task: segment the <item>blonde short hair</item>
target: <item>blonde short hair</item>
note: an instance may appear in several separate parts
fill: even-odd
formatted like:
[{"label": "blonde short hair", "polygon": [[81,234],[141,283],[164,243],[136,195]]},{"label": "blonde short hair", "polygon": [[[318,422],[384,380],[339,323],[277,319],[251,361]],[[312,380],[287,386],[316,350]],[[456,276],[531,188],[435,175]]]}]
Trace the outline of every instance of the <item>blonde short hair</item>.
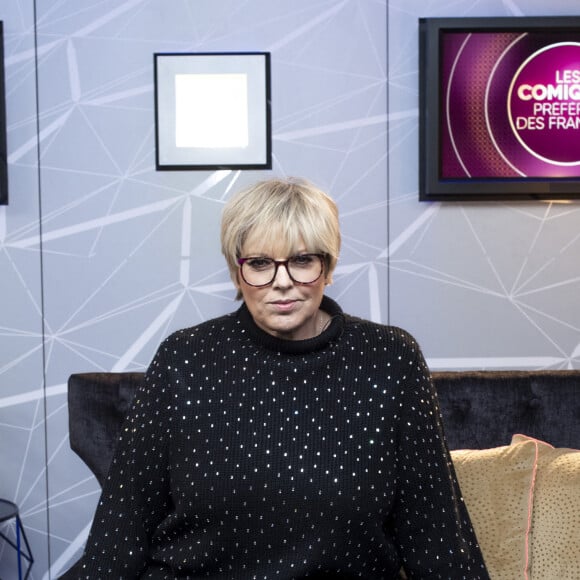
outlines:
[{"label": "blonde short hair", "polygon": [[[257,232],[266,245],[282,247],[288,256],[302,249],[300,245],[304,243],[308,252],[324,254],[326,281],[330,283],[340,250],[341,240],[337,205],[327,194],[310,183],[301,179],[292,178],[288,179],[275,179],[259,182],[237,193],[226,204],[222,213],[221,232],[221,249],[226,259],[232,280],[237,283],[238,260],[248,236]],[[239,292],[237,298],[242,298]]]}]

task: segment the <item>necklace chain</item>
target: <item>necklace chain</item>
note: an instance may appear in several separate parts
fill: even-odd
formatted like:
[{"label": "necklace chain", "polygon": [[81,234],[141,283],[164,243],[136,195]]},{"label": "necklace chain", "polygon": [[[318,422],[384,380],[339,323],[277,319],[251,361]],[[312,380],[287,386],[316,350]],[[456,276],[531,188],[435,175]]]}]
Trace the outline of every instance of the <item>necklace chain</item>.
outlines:
[{"label": "necklace chain", "polygon": [[320,334],[326,330],[326,329],[329,325],[333,317],[329,317],[325,322],[325,317],[322,313],[322,310],[321,312],[319,328],[319,334]]}]

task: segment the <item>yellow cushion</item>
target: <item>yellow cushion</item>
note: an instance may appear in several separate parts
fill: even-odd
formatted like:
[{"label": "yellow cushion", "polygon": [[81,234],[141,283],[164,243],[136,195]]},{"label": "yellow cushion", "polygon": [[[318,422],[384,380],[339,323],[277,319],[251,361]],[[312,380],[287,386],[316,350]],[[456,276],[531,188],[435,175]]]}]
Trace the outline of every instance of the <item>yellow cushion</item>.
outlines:
[{"label": "yellow cushion", "polygon": [[537,464],[538,444],[535,440],[530,439],[512,445],[482,450],[455,450],[451,453],[461,490],[490,575],[495,580],[514,580],[528,578],[529,560],[529,535],[532,515],[534,482]]},{"label": "yellow cushion", "polygon": [[[540,441],[539,446],[538,468],[535,485],[531,536],[530,580],[571,580],[580,578],[580,451],[566,448],[555,448],[548,444]],[[530,440],[524,436],[517,435],[512,441],[519,444]]]}]

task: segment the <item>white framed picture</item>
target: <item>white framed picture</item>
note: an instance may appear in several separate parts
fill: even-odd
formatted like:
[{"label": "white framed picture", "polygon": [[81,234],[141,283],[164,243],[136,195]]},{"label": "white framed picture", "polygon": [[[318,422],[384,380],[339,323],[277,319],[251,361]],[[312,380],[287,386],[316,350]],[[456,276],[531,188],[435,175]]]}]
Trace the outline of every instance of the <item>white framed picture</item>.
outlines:
[{"label": "white framed picture", "polygon": [[227,169],[271,169],[271,148],[270,54],[266,52],[228,53],[154,53],[155,89],[156,164],[158,170]]}]

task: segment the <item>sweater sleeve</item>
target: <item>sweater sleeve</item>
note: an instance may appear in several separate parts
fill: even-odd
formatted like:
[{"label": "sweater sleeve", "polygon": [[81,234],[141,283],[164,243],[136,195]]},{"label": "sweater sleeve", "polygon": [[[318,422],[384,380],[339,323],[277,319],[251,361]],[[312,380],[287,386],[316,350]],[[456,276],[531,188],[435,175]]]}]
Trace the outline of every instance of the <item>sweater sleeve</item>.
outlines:
[{"label": "sweater sleeve", "polygon": [[82,560],[81,577],[92,580],[103,579],[136,579],[147,565],[151,536],[158,525],[171,509],[168,475],[168,453],[169,425],[171,421],[168,388],[168,365],[165,359],[165,348],[162,344],[146,374],[144,384],[138,389],[123,427],[101,495]]},{"label": "sweater sleeve", "polygon": [[445,439],[441,417],[436,395],[429,371],[419,347],[410,335],[401,330],[400,353],[397,358],[401,365],[400,398],[398,415],[399,429],[397,456],[397,495],[392,518],[395,538],[407,576],[414,579],[485,580],[489,578],[459,487]]}]

